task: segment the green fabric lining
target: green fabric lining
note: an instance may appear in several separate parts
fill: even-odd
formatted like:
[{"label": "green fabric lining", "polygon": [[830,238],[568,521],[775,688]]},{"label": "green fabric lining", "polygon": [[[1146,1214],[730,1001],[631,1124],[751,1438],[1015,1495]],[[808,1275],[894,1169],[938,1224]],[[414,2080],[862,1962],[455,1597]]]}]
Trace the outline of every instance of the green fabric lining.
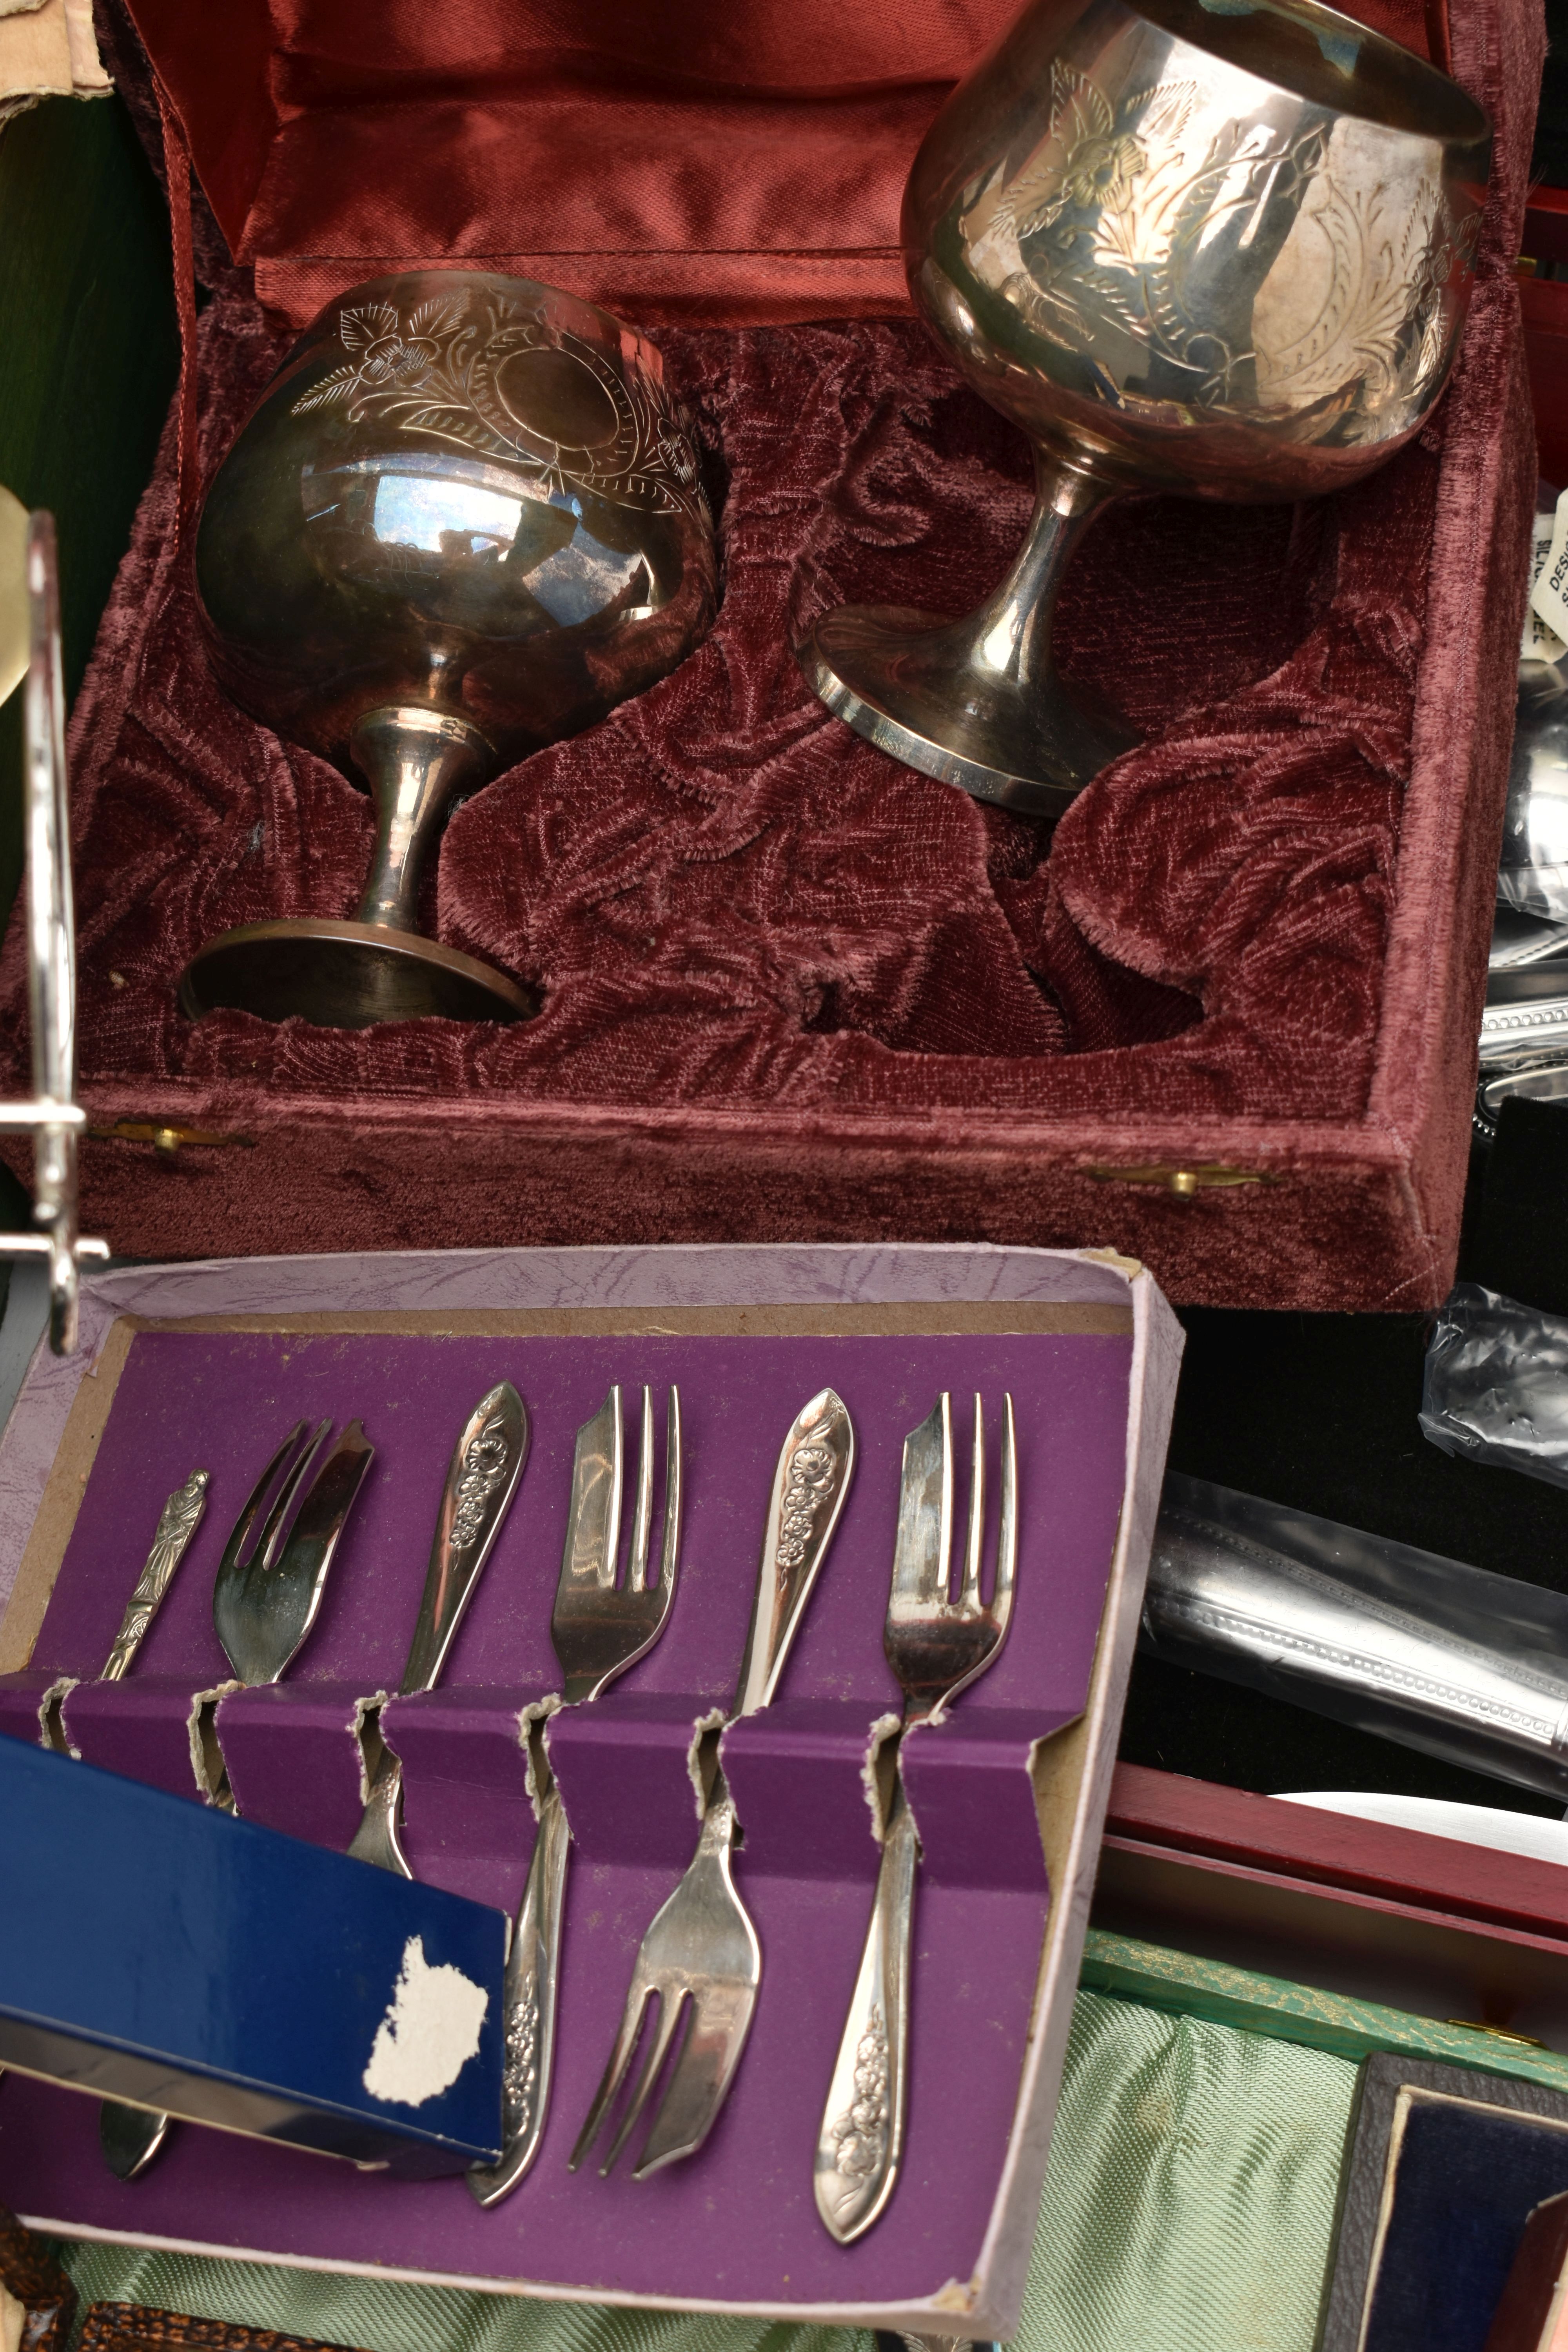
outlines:
[{"label": "green fabric lining", "polygon": [[1359,2069],[1352,2060],[1197,2018],[1176,2016],[1110,1996],[1079,1991],[1037,2233],[1016,2342],[1029,2352],[1311,2352],[1332,2236],[1338,2186]]},{"label": "green fabric lining", "polygon": [[[1310,2352],[1331,2244],[1338,2180],[1358,2068],[1351,2059],[1091,1991],[1079,1993],[1051,2158],[1018,2334],[1019,2352]],[[873,2352],[867,2333],[531,2300],[80,2242],[59,2249],[83,2300],[136,2301],[384,2352]]]},{"label": "green fabric lining", "polygon": [[1375,2051],[1461,2064],[1568,2091],[1568,2054],[1516,2041],[1477,2023],[1444,2022],[1141,1941],[1089,1929],[1079,1984],[1158,2009],[1194,2015],[1281,2041],[1300,2042],[1358,2061]]}]

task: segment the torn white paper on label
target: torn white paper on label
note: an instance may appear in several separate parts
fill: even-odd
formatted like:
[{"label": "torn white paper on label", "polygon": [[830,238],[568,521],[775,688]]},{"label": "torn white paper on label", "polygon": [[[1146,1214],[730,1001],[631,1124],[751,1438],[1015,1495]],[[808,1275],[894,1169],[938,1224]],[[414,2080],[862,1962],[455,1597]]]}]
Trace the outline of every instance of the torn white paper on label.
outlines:
[{"label": "torn white paper on label", "polygon": [[1568,642],[1568,490],[1559,497],[1546,555],[1534,575],[1530,598],[1530,608],[1561,645]]},{"label": "torn white paper on label", "polygon": [[1554,511],[1538,511],[1533,518],[1531,560],[1531,587],[1525,613],[1521,648],[1521,661],[1557,662],[1568,649],[1568,644],[1550,626],[1534,606],[1534,591],[1545,569],[1556,532],[1557,517]]},{"label": "torn white paper on label", "polygon": [[487,1991],[450,1964],[428,1965],[421,1937],[411,1937],[405,1946],[400,1973],[386,2014],[378,2027],[363,2082],[371,2097],[391,2103],[418,2107],[447,2091],[479,2048],[481,2027],[489,2002]]}]

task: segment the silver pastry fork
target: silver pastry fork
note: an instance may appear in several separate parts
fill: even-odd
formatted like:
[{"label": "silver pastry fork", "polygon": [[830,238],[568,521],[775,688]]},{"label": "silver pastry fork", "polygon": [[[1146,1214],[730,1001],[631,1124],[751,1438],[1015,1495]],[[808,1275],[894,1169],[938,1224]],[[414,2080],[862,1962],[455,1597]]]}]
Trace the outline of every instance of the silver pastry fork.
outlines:
[{"label": "silver pastry fork", "polygon": [[[963,1578],[956,1599],[949,1599],[952,1508],[952,1441],[950,1395],[943,1391],[931,1415],[905,1442],[894,1565],[884,1633],[884,1651],[906,1697],[900,1739],[912,1724],[938,1720],[948,1705],[994,1662],[1007,1633],[1013,1608],[1017,1539],[1016,1447],[1012,1399],[1004,1397],[997,1560],[991,1600],[982,1598],[981,1578],[984,1519],[984,1456],[982,1400],[976,1394],[969,1518]],[[821,2218],[839,2243],[850,2243],[870,2227],[886,2207],[898,2179],[905,2122],[910,1969],[918,1840],[898,1758],[874,1902],[861,1962],[826,2104],[815,2163],[816,2200]]]},{"label": "silver pastry fork", "polygon": [[[305,1493],[285,1542],[285,1527],[331,1423],[323,1420],[307,1440],[307,1423],[299,1423],[267,1466],[233,1528],[216,1570],[213,1599],[214,1628],[237,1680],[249,1688],[279,1681],[316,1622],[337,1544],[374,1454],[357,1418],[344,1430]],[[289,1464],[259,1534],[255,1533],[272,1481]]]},{"label": "silver pastry fork", "polygon": [[[682,2029],[684,2033],[633,2176],[637,2179],[697,2151],[718,2118],[743,2051],[761,1981],[762,1954],[755,1930],[731,1881],[731,1860],[737,1827],[735,1807],[717,1758],[715,1738],[698,1850],[685,1874],[644,1936],[609,2063],[569,2162],[574,2170],[587,2154],[631,2070],[650,2001],[658,2001],[658,2022],[600,2172],[607,2175],[639,2120]],[[758,1710],[772,1699],[839,1517],[854,1465],[854,1431],[846,1407],[831,1390],[824,1390],[803,1409],[786,1435],[775,1469],[744,1659],[728,1722]]]},{"label": "silver pastry fork", "polygon": [[[622,1391],[616,1385],[601,1408],[577,1433],[565,1542],[552,1619],[552,1640],[562,1672],[566,1704],[592,1701],[658,1642],[669,1614],[679,1568],[682,1474],[679,1395],[673,1386],[668,1391],[663,1530],[658,1562],[649,1575],[655,1441],[651,1391],[644,1386],[637,1496],[626,1578],[617,1579],[624,1477]],[[538,2153],[548,2107],[552,2075],[562,1926],[570,1838],[563,1805],[550,1769],[541,1726],[536,1726],[531,1753],[540,1812],[530,1868],[514,1926],[504,1988],[503,2153],[498,2165],[471,2168],[467,2177],[471,2194],[482,2207],[497,2204],[525,2177]]]},{"label": "silver pastry fork", "polygon": [[[214,1628],[237,1680],[247,1688],[279,1681],[316,1621],[337,1544],[374,1454],[357,1418],[347,1426],[307,1489],[306,1482],[331,1423],[324,1419],[309,1437],[306,1422],[297,1423],[262,1472],[232,1529],[216,1570],[213,1600]],[[110,2170],[128,2181],[144,2171],[165,2141],[171,2118],[162,2112],[107,2100],[100,2109],[100,2146]],[[269,1510],[267,1498],[283,1473]],[[218,1802],[225,1801],[226,1780],[219,1782]]]}]

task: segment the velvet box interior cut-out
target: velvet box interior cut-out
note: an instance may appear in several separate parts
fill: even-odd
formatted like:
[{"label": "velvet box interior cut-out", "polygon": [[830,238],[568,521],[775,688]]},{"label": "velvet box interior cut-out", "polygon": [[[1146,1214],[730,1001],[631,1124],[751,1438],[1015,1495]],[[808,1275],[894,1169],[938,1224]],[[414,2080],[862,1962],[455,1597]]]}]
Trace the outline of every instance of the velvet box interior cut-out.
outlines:
[{"label": "velvet box interior cut-out", "polygon": [[[100,29],[122,87],[158,138],[148,54],[163,94],[178,212],[184,147],[197,176],[196,474],[207,478],[294,333],[323,301],[374,273],[446,261],[532,274],[646,324],[699,425],[724,570],[718,625],[680,669],[591,731],[511,768],[453,816],[423,915],[427,929],[543,990],[542,1016],[512,1027],[427,1021],[354,1032],[176,1011],[178,974],[205,938],[265,916],[350,911],[374,826],[366,795],[227,703],[201,652],[171,420],[71,728],[88,1228],[141,1256],[534,1241],[915,1236],[1115,1246],[1146,1260],[1175,1298],[1220,1304],[1418,1307],[1446,1292],[1455,1261],[1535,470],[1513,272],[1542,50],[1536,0],[1480,0],[1454,13],[1454,70],[1494,120],[1494,173],[1469,319],[1450,390],[1420,436],[1361,488],[1298,509],[1131,500],[1090,533],[1064,590],[1059,639],[1068,676],[1114,693],[1145,733],[1048,831],[908,770],[828,715],[802,680],[791,647],[824,607],[850,599],[962,612],[995,584],[1022,540],[1031,499],[1026,445],[971,393],[909,312],[897,247],[898,196],[918,139],[952,82],[1014,13],[1009,0],[916,9],[759,0],[685,13],[678,57],[635,4],[373,9],[359,0],[247,0],[216,49],[189,0],[132,0],[135,25],[104,6]],[[3,972],[14,1090],[24,1084],[21,940],[14,928]],[[1412,0],[1365,0],[1380,29],[1426,49]],[[162,1160],[144,1136],[158,1122],[224,1138]]]}]

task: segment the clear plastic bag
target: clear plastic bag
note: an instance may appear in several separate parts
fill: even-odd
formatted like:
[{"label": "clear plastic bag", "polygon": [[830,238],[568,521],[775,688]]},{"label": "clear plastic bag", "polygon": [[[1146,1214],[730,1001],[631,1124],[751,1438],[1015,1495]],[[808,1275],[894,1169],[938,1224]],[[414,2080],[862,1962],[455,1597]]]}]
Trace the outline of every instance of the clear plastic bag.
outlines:
[{"label": "clear plastic bag", "polygon": [[1498,902],[1524,914],[1557,921],[1568,919],[1568,683],[1563,672],[1567,667],[1535,661],[1521,663],[1505,829],[1497,884]]},{"label": "clear plastic bag", "polygon": [[1568,1801],[1568,1597],[1258,1497],[1183,1476],[1168,1472],[1151,1561],[1141,1637],[1145,1651],[1310,1708],[1433,1757]]},{"label": "clear plastic bag", "polygon": [[1441,1310],[1426,1355],[1420,1423],[1426,1438],[1451,1454],[1513,1469],[1568,1487],[1568,1320],[1521,1304],[1474,1284],[1458,1285]]}]

